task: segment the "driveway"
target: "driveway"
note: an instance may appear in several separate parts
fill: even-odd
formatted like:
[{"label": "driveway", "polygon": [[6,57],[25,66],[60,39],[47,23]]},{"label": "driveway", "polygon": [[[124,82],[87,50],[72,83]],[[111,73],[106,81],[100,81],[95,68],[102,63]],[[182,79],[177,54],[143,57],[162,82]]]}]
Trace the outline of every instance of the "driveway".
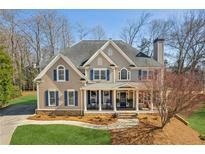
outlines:
[{"label": "driveway", "polygon": [[1,109],[0,110],[0,144],[9,144],[13,133],[16,127],[24,121],[29,116],[34,114],[35,112],[36,105],[34,104],[28,104],[22,105],[16,104],[18,105],[12,105],[8,107]]}]

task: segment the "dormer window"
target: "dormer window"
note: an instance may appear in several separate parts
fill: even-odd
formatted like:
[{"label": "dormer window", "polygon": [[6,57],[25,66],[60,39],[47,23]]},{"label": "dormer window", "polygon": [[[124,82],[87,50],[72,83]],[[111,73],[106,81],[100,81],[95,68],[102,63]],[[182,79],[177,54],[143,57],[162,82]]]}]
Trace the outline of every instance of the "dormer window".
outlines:
[{"label": "dormer window", "polygon": [[119,73],[119,79],[122,80],[129,80],[130,78],[130,73],[126,68],[122,68]]},{"label": "dormer window", "polygon": [[65,81],[65,67],[62,65],[61,65],[57,67],[57,80],[60,81]]}]

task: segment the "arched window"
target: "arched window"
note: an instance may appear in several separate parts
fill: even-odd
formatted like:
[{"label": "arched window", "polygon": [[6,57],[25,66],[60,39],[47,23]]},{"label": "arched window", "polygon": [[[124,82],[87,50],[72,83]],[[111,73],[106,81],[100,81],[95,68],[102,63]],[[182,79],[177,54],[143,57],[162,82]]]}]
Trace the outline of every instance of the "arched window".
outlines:
[{"label": "arched window", "polygon": [[57,80],[60,81],[65,81],[65,67],[61,65],[57,67]]},{"label": "arched window", "polygon": [[120,71],[119,76],[120,74],[120,80],[129,80],[130,76],[130,72],[125,68],[122,68]]}]

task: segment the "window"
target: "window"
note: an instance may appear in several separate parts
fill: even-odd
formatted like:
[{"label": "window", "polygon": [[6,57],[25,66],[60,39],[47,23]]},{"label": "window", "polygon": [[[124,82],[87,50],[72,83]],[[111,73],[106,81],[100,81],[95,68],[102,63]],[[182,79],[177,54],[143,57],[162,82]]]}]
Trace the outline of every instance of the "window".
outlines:
[{"label": "window", "polygon": [[148,72],[145,70],[143,70],[142,73],[142,79],[147,79]]},{"label": "window", "polygon": [[108,50],[108,56],[112,56],[112,49],[110,47]]},{"label": "window", "polygon": [[153,71],[149,71],[149,76],[148,77],[149,79],[153,79],[154,75],[154,72]]},{"label": "window", "polygon": [[57,72],[58,72],[57,75],[57,80],[60,81],[65,81],[65,67],[61,65],[59,67],[58,65]]},{"label": "window", "polygon": [[107,80],[107,69],[105,68],[101,68],[103,69],[94,69],[93,72],[93,79],[96,80]]},{"label": "window", "polygon": [[103,58],[99,57],[97,62],[100,67],[102,64],[102,59]]},{"label": "window", "polygon": [[68,105],[70,106],[74,106],[75,104],[75,91],[73,90],[69,90],[68,93]]},{"label": "window", "polygon": [[126,68],[122,68],[119,74],[119,79],[122,80],[129,80],[130,78],[130,73]]},{"label": "window", "polygon": [[56,96],[56,91],[49,91],[49,97],[48,101],[49,99],[48,103],[49,101],[49,106],[56,106],[57,99]]}]

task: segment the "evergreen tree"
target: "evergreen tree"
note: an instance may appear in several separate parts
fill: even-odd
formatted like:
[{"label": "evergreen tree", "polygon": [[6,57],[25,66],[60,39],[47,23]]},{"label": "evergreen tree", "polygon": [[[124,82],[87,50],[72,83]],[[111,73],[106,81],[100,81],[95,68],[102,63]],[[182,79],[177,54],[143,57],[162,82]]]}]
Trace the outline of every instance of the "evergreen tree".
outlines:
[{"label": "evergreen tree", "polygon": [[9,56],[4,50],[1,46],[0,49],[0,107],[3,106],[8,103],[9,98],[10,98],[13,86],[12,81],[13,70],[11,58]]}]

